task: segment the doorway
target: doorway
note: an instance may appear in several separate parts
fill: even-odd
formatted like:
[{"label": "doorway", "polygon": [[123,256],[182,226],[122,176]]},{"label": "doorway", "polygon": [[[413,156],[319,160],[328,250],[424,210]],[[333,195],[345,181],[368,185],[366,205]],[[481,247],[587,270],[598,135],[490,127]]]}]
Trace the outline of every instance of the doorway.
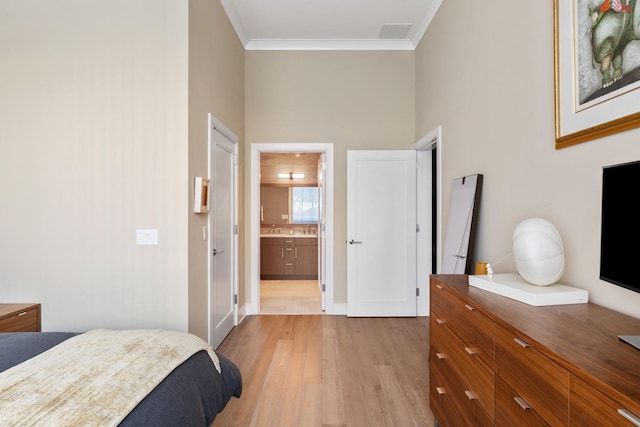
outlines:
[{"label": "doorway", "polygon": [[[313,306],[313,312],[324,312],[329,314],[333,313],[333,144],[315,143],[275,143],[271,144],[251,144],[251,230],[250,234],[252,251],[251,256],[251,297],[247,307],[247,314],[274,313],[278,311],[278,307],[282,307],[282,312],[293,313],[297,311],[311,312],[309,299],[309,295],[317,291],[320,295],[320,301],[316,300],[312,304],[321,303],[321,309],[317,311],[317,305]],[[278,213],[281,223],[270,222],[271,230],[262,221],[264,214],[261,202],[261,188],[260,183],[261,157],[262,153],[319,153],[324,160],[321,164],[322,169],[321,202],[323,214],[316,225],[296,225],[287,208],[287,213]],[[284,251],[289,249],[294,257],[296,251],[301,255],[310,249],[303,244],[317,238],[315,249],[315,271],[317,271],[317,281],[307,276],[308,272],[300,270],[296,276],[294,269],[288,272],[295,280],[282,280],[290,277],[278,277],[279,270],[269,272],[271,281],[265,285],[263,296],[261,276],[261,231],[271,233],[269,241],[276,245],[276,239],[291,236],[284,233],[293,233],[299,240],[299,246],[269,248],[274,254],[284,258]],[[264,299],[278,295],[282,296],[280,301]],[[287,288],[295,287],[295,291],[288,294]],[[260,309],[262,304],[266,304],[264,310]],[[298,309],[290,304],[298,304]],[[295,267],[285,266],[290,269]]]}]

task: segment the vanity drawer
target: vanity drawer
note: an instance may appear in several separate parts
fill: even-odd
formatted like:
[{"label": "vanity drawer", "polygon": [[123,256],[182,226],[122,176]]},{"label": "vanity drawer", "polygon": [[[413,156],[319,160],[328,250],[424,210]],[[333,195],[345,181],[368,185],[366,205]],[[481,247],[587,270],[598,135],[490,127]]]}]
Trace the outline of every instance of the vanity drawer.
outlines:
[{"label": "vanity drawer", "polygon": [[633,419],[640,424],[640,403],[636,403],[633,407],[619,403],[608,395],[600,391],[574,376],[571,376],[570,393],[570,426],[575,427],[581,427],[587,425],[596,425],[600,427],[638,426],[629,420]]},{"label": "vanity drawer", "polygon": [[40,304],[0,304],[0,332],[40,332]]},{"label": "vanity drawer", "polygon": [[283,238],[269,237],[264,237],[262,238],[261,239],[261,245],[264,246],[283,246],[284,244],[284,240]]},{"label": "vanity drawer", "polygon": [[566,426],[568,422],[569,392],[569,373],[532,346],[526,339],[515,335],[501,327],[496,327],[495,331],[496,373],[509,384],[518,395],[523,399],[552,426]]}]

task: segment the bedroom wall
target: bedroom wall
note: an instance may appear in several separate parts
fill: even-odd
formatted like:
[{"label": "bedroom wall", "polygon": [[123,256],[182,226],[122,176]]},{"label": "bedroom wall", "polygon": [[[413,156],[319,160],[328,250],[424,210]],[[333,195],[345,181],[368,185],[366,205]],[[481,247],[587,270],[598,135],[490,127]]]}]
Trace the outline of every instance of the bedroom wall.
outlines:
[{"label": "bedroom wall", "polygon": [[[193,214],[193,177],[208,175],[208,128],[207,115],[209,111],[239,138],[239,158],[243,155],[244,117],[244,50],[219,1],[201,0],[189,0],[189,172],[184,184],[190,189],[188,206],[183,206],[189,221],[189,330],[203,338],[207,337],[208,323],[208,242],[202,240],[202,228],[208,225],[208,215]],[[240,161],[238,190],[240,205],[238,211],[242,212],[243,181],[242,176],[243,165]],[[242,236],[244,228],[241,213],[239,217],[240,222],[239,255],[243,254]],[[239,256],[239,284],[244,283],[243,258]],[[239,307],[244,306],[244,297],[243,286],[239,288]]]},{"label": "bedroom wall", "polygon": [[[409,149],[414,142],[414,73],[415,67],[414,52],[330,51],[246,51],[245,56],[245,129],[246,149],[244,158],[245,168],[245,218],[250,218],[249,172],[251,167],[249,143],[334,143],[334,303],[346,303],[346,246],[340,242],[346,242],[346,150],[351,149]],[[257,250],[252,250],[248,241],[252,224],[246,223],[245,228],[245,269],[247,300],[251,301],[249,277],[251,258],[258,255]]]},{"label": "bedroom wall", "polygon": [[[168,0],[55,0],[7,0],[0,2],[0,115],[2,122],[0,129],[0,296],[2,302],[42,302],[42,329],[79,331],[97,327],[126,328],[160,327],[186,329],[188,325],[188,121],[188,2]],[[135,229],[159,229],[159,246],[135,246]]]},{"label": "bedroom wall", "polygon": [[469,9],[469,2],[462,0],[446,0],[442,5],[416,52],[416,139],[442,124],[443,215],[446,220],[451,181],[455,178],[476,173],[485,174],[478,226],[477,259],[494,263],[495,273],[515,272],[511,254],[511,235],[518,222],[530,217],[544,217],[558,228],[564,242],[566,270],[561,283],[590,290],[590,300],[640,318],[640,295],[599,280],[599,263],[601,176],[603,166],[640,159],[640,130],[633,130],[558,150],[554,149],[554,101],[553,6],[551,2],[493,2],[491,6]]}]

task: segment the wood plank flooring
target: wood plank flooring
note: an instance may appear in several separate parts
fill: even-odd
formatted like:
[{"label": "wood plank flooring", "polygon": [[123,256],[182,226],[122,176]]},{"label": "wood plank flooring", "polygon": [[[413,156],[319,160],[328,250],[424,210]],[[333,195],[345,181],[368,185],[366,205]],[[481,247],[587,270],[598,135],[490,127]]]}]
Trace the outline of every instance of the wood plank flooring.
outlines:
[{"label": "wood plank flooring", "polygon": [[261,314],[319,314],[323,313],[321,305],[321,293],[318,284],[318,280],[260,280],[260,308]]},{"label": "wood plank flooring", "polygon": [[232,331],[218,349],[238,365],[243,375],[243,393],[240,399],[233,399],[215,421],[213,427],[240,426],[346,426],[350,427],[371,426],[433,426],[433,417],[428,405],[428,318],[349,318],[342,316],[304,315],[261,315],[248,317]]}]

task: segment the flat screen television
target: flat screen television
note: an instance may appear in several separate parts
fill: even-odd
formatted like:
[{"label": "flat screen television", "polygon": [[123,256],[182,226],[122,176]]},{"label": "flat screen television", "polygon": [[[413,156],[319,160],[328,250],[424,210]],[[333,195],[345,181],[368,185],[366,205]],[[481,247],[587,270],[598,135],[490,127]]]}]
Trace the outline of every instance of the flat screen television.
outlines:
[{"label": "flat screen television", "polygon": [[602,190],[601,245],[600,258],[600,279],[640,293],[640,213],[637,208],[640,197],[638,189],[640,185],[640,161],[603,167]]}]

